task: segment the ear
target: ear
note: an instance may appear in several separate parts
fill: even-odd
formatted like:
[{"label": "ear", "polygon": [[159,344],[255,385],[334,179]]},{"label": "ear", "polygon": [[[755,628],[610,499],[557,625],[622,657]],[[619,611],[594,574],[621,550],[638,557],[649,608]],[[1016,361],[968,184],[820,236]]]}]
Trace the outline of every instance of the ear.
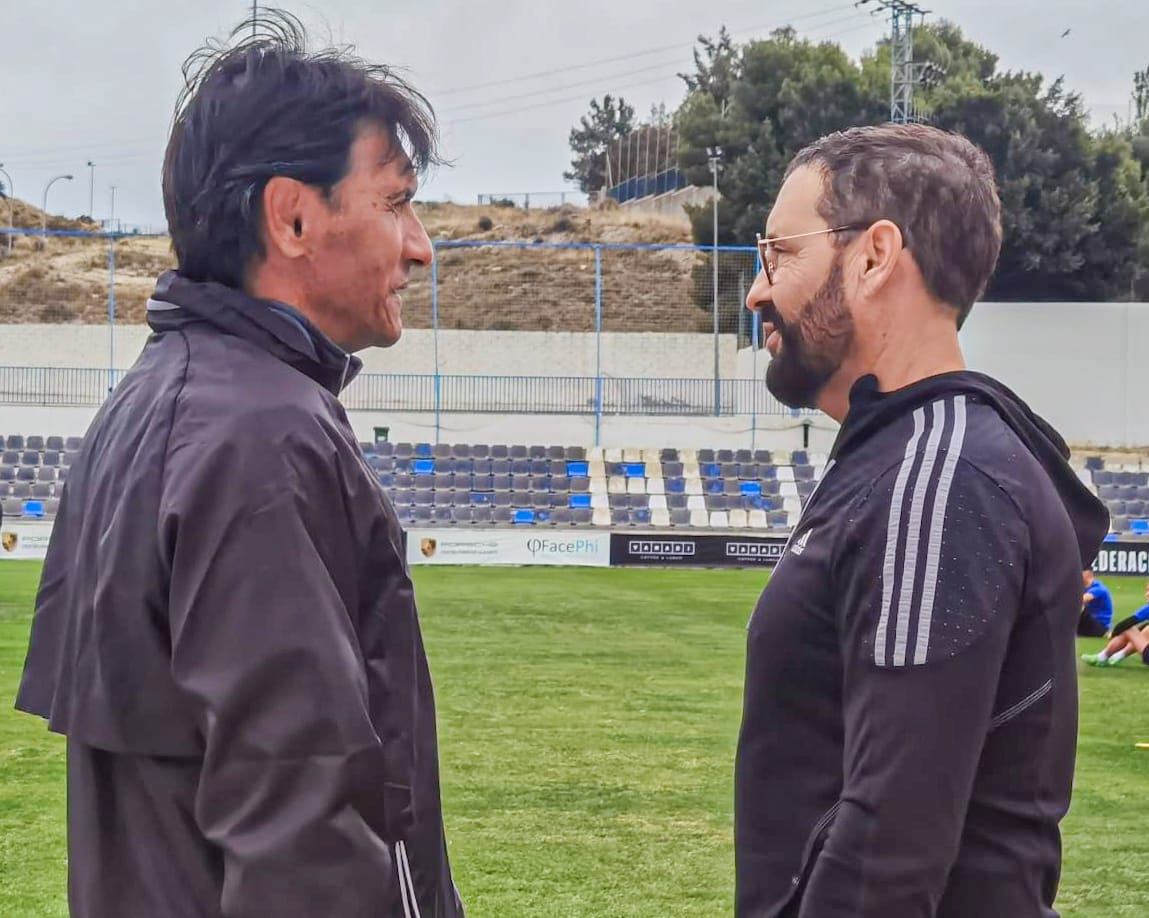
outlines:
[{"label": "ear", "polygon": [[265,187],[262,200],[265,240],[269,250],[289,259],[301,257],[307,253],[309,240],[306,232],[311,221],[307,218],[314,214],[310,198],[314,196],[314,190],[291,178],[276,176],[269,180]]},{"label": "ear", "polygon": [[904,250],[904,242],[900,228],[895,223],[883,219],[872,224],[865,234],[860,253],[861,265],[860,285],[868,293],[876,292],[888,283]]}]

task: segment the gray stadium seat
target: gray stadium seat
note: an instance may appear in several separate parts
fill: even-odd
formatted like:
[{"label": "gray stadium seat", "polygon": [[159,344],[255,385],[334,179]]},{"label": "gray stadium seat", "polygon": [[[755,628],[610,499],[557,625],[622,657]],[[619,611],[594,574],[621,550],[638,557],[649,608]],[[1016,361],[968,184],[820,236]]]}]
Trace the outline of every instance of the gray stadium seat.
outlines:
[{"label": "gray stadium seat", "polygon": [[492,521],[493,509],[490,505],[478,505],[472,507],[472,522],[476,524],[487,524]]},{"label": "gray stadium seat", "polygon": [[471,457],[475,459],[488,459],[492,457],[492,451],[490,446],[486,444],[473,444],[471,447]]},{"label": "gray stadium seat", "polygon": [[65,466],[72,466],[79,454],[78,451],[66,451],[62,456],[62,464]]},{"label": "gray stadium seat", "polygon": [[797,450],[792,453],[791,459],[791,463],[796,466],[801,465],[810,465],[807,451],[803,450]]},{"label": "gray stadium seat", "polygon": [[699,449],[697,452],[697,460],[699,464],[715,462],[715,452],[711,449]]},{"label": "gray stadium seat", "polygon": [[718,511],[725,511],[729,509],[730,504],[728,495],[705,495],[706,509],[711,512]]},{"label": "gray stadium seat", "polygon": [[433,487],[437,490],[452,490],[455,486],[455,475],[448,473],[437,473],[432,476],[433,482]]},{"label": "gray stadium seat", "polygon": [[814,468],[809,465],[796,465],[794,468],[795,481],[812,481],[814,478]]},{"label": "gray stadium seat", "polygon": [[45,447],[45,441],[44,436],[36,435],[26,437],[25,450],[43,451]]},{"label": "gray stadium seat", "polygon": [[36,470],[36,477],[38,481],[45,482],[54,482],[56,479],[56,469],[53,467],[41,467]]},{"label": "gray stadium seat", "polygon": [[742,482],[739,480],[734,480],[726,479],[723,484],[724,493],[729,496],[740,496]]},{"label": "gray stadium seat", "polygon": [[496,508],[508,508],[512,506],[513,502],[513,496],[511,492],[507,491],[497,491],[493,494],[493,503]]},{"label": "gray stadium seat", "polygon": [[552,477],[550,481],[550,486],[552,491],[565,493],[570,491],[570,486],[571,480],[565,474]]},{"label": "gray stadium seat", "polygon": [[[1140,500],[1128,502],[1121,514],[1134,518],[1143,518],[1147,512],[1147,506],[1145,502]],[[1115,512],[1111,507],[1111,514]]]},{"label": "gray stadium seat", "polygon": [[590,487],[590,479],[583,477],[572,477],[570,480],[570,489],[571,493],[585,493],[589,491]]},{"label": "gray stadium seat", "polygon": [[394,455],[398,458],[411,458],[414,454],[414,445],[408,442],[395,443],[395,450]]},{"label": "gray stadium seat", "polygon": [[475,474],[471,480],[471,490],[474,492],[487,492],[495,490],[495,477],[488,474]]},{"label": "gray stadium seat", "polygon": [[548,495],[549,499],[549,506],[552,508],[567,508],[569,505],[569,495],[565,493],[552,493]]},{"label": "gray stadium seat", "polygon": [[451,448],[451,456],[457,459],[468,459],[472,458],[472,447],[468,444],[453,444]]},{"label": "gray stadium seat", "polygon": [[468,506],[453,508],[451,512],[451,518],[454,523],[459,524],[471,524],[474,520],[474,508]]},{"label": "gray stadium seat", "polygon": [[770,511],[768,514],[768,524],[770,528],[789,528],[789,519],[787,511]]},{"label": "gray stadium seat", "polygon": [[82,449],[83,443],[83,437],[69,436],[65,442],[65,449],[69,451],[77,452]]},{"label": "gray stadium seat", "polygon": [[493,523],[511,523],[514,514],[512,508],[508,506],[495,507],[492,517]]},{"label": "gray stadium seat", "polygon": [[721,463],[721,477],[725,479],[738,479],[739,475],[739,466],[735,463],[731,461]]},{"label": "gray stadium seat", "polygon": [[416,490],[432,490],[434,487],[434,475],[417,475],[414,476],[414,486]]},{"label": "gray stadium seat", "polygon": [[734,460],[734,452],[729,449],[719,449],[715,455],[715,461],[722,463],[732,463]]},{"label": "gray stadium seat", "polygon": [[434,508],[430,506],[426,506],[416,505],[413,510],[412,516],[415,521],[421,523],[429,523],[433,522],[434,516]]},{"label": "gray stadium seat", "polygon": [[1106,501],[1106,507],[1111,515],[1126,515],[1126,502],[1121,500],[1112,500],[1110,501]]},{"label": "gray stadium seat", "polygon": [[58,513],[60,501],[58,497],[53,497],[45,501],[45,512],[46,516],[55,517]]},{"label": "gray stadium seat", "polygon": [[494,462],[488,458],[471,459],[472,472],[476,475],[489,475],[493,474],[492,468]]},{"label": "gray stadium seat", "polygon": [[668,507],[671,511],[678,510],[687,510],[688,498],[686,494],[676,494],[667,494],[667,501]]},{"label": "gray stadium seat", "polygon": [[683,477],[684,471],[684,467],[683,463],[675,460],[663,460],[662,466],[663,478],[679,478]]},{"label": "gray stadium seat", "polygon": [[566,447],[566,459],[572,461],[586,461],[586,451],[585,447],[579,446]]},{"label": "gray stadium seat", "polygon": [[586,508],[577,508],[570,511],[571,513],[573,524],[582,526],[591,524],[593,519],[593,510]]},{"label": "gray stadium seat", "polygon": [[9,435],[5,443],[6,449],[19,451],[25,449],[25,438],[21,435]]},{"label": "gray stadium seat", "polygon": [[401,489],[405,489],[409,490],[414,488],[414,476],[407,472],[397,472],[395,475],[395,487]]},{"label": "gray stadium seat", "polygon": [[803,479],[796,482],[798,492],[800,497],[809,497],[813,492],[817,484],[815,481]]},{"label": "gray stadium seat", "polygon": [[26,481],[19,481],[10,486],[11,493],[16,497],[21,499],[29,497],[31,494],[31,484]]},{"label": "gray stadium seat", "polygon": [[392,502],[397,506],[409,506],[414,504],[415,498],[415,491],[404,488],[398,488],[392,494]]},{"label": "gray stadium seat", "polygon": [[21,454],[21,464],[25,466],[40,466],[40,452],[27,450]]},{"label": "gray stadium seat", "polygon": [[62,437],[58,436],[50,436],[46,438],[45,449],[58,452],[64,451],[64,441]]},{"label": "gray stadium seat", "polygon": [[754,461],[760,464],[765,464],[769,465],[773,462],[772,453],[768,450],[755,450],[752,457]]},{"label": "gray stadium seat", "polygon": [[510,449],[508,445],[504,444],[495,444],[490,447],[490,458],[497,460],[505,460],[509,458],[510,454]]},{"label": "gray stadium seat", "polygon": [[434,493],[432,490],[416,490],[414,493],[414,504],[418,506],[433,506],[435,502]]},{"label": "gray stadium seat", "polygon": [[3,453],[0,457],[0,464],[11,466],[20,466],[20,455],[19,451],[9,450]]},{"label": "gray stadium seat", "polygon": [[492,474],[499,476],[511,475],[512,463],[508,460],[504,458],[492,460]]},{"label": "gray stadium seat", "polygon": [[552,446],[547,448],[546,453],[546,458],[555,461],[565,462],[566,458],[566,448],[562,446]]},{"label": "gray stadium seat", "polygon": [[27,482],[34,481],[36,476],[36,467],[26,465],[18,467],[16,475],[18,480]]},{"label": "gray stadium seat", "polygon": [[508,456],[512,460],[529,460],[529,454],[528,447],[524,444],[510,444]]},{"label": "gray stadium seat", "polygon": [[689,526],[691,515],[689,510],[682,508],[675,508],[670,511],[671,526]]},{"label": "gray stadium seat", "polygon": [[555,508],[552,512],[551,520],[553,524],[557,526],[573,524],[573,514],[571,510],[564,508]]},{"label": "gray stadium seat", "polygon": [[435,459],[446,459],[452,457],[452,445],[440,443],[434,445],[432,449],[432,454]]},{"label": "gray stadium seat", "polygon": [[492,478],[493,484],[494,491],[510,491],[512,486],[512,480],[509,475],[496,473]]},{"label": "gray stadium seat", "polygon": [[611,520],[612,524],[617,526],[630,525],[630,511],[626,509],[613,509],[611,512]]},{"label": "gray stadium seat", "polygon": [[1117,533],[1123,533],[1129,531],[1129,521],[1127,517],[1121,516],[1111,517],[1110,526],[1111,531]]},{"label": "gray stadium seat", "polygon": [[544,491],[537,491],[531,497],[531,506],[538,509],[549,509],[551,505],[551,494]]},{"label": "gray stadium seat", "polygon": [[761,475],[761,470],[759,464],[749,461],[744,462],[740,462],[738,468],[738,479],[746,481],[754,481],[759,479]]},{"label": "gray stadium seat", "polygon": [[17,467],[8,465],[0,465],[0,481],[14,481],[17,476]]},{"label": "gray stadium seat", "polygon": [[23,501],[18,498],[11,497],[3,499],[3,513],[6,518],[15,518],[21,516],[23,512]]},{"label": "gray stadium seat", "polygon": [[547,447],[540,445],[531,445],[528,449],[528,458],[533,459],[547,459]]},{"label": "gray stadium seat", "polygon": [[454,520],[453,514],[454,508],[447,506],[437,506],[433,508],[433,521],[440,524],[451,524]]},{"label": "gray stadium seat", "polygon": [[51,484],[38,482],[32,485],[31,492],[31,497],[39,499],[45,499],[51,497],[53,493],[53,489]]}]

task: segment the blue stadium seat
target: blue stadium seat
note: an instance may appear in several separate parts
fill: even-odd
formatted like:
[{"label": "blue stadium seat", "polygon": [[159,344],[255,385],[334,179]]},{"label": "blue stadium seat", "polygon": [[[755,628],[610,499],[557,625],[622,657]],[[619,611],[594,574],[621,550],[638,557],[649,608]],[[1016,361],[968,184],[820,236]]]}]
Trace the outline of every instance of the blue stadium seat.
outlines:
[{"label": "blue stadium seat", "polygon": [[702,477],[707,478],[720,478],[722,473],[721,465],[711,462],[700,465],[700,472]]},{"label": "blue stadium seat", "polygon": [[566,474],[571,478],[585,478],[589,477],[589,463],[585,461],[568,461],[566,464]]},{"label": "blue stadium seat", "polygon": [[570,497],[570,502],[569,504],[572,509],[591,508],[591,495],[588,493],[572,493]]},{"label": "blue stadium seat", "polygon": [[514,513],[512,522],[516,525],[535,525],[535,514],[534,510],[528,509],[516,509]]},{"label": "blue stadium seat", "polygon": [[427,443],[417,443],[414,448],[414,456],[417,458],[433,458],[433,449],[431,444]]},{"label": "blue stadium seat", "polygon": [[535,521],[539,524],[550,524],[552,521],[552,512],[548,509],[535,510]]},{"label": "blue stadium seat", "polygon": [[762,493],[762,487],[759,481],[742,481],[740,485],[740,490],[743,495],[756,495],[760,496]]},{"label": "blue stadium seat", "polygon": [[791,463],[796,466],[805,466],[810,464],[808,454],[805,450],[797,450],[792,453],[791,459]]},{"label": "blue stadium seat", "polygon": [[415,474],[420,475],[429,475],[435,473],[435,460],[428,458],[416,458],[412,464],[412,468]]},{"label": "blue stadium seat", "polygon": [[720,478],[715,478],[705,482],[704,489],[707,494],[725,494],[725,482]]},{"label": "blue stadium seat", "polygon": [[684,494],[686,489],[686,481],[682,478],[667,478],[665,481],[665,489],[668,494]]},{"label": "blue stadium seat", "polygon": [[1104,468],[1104,461],[1102,457],[1096,456],[1086,457],[1085,465],[1087,469],[1095,471]]},{"label": "blue stadium seat", "polygon": [[26,500],[23,505],[23,516],[26,518],[40,519],[44,517],[45,511],[43,502],[39,500]]},{"label": "blue stadium seat", "polygon": [[646,478],[646,468],[644,463],[626,463],[624,473],[626,478]]},{"label": "blue stadium seat", "polygon": [[1129,531],[1137,535],[1149,535],[1149,519],[1135,519],[1129,521]]},{"label": "blue stadium seat", "polygon": [[494,495],[490,493],[472,492],[470,496],[471,503],[475,505],[485,505],[493,502]]},{"label": "blue stadium seat", "polygon": [[640,508],[632,510],[631,518],[633,523],[639,525],[649,525],[651,522],[651,511],[647,508]]}]

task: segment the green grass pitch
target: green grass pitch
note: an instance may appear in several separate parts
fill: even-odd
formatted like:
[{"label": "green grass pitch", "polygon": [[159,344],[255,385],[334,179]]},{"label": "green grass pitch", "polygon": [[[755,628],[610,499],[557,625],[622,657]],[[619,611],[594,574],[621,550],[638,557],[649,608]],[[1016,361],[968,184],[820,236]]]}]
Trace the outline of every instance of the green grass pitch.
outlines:
[{"label": "green grass pitch", "polygon": [[[649,916],[716,916],[732,913],[732,770],[740,714],[746,620],[767,575],[762,571],[701,571],[418,568],[415,576],[438,701],[446,820],[455,876],[472,918],[567,918]],[[1149,832],[1143,815],[1149,805],[1149,752],[1133,745],[1149,739],[1149,669],[1129,660],[1119,668],[1081,672],[1082,705],[1076,794],[1064,827],[1065,863],[1059,906],[1065,916],[1142,916],[1149,910]],[[38,722],[11,709],[24,657],[39,564],[0,563],[0,916],[43,918],[66,915],[64,745]],[[1141,604],[1143,579],[1111,578],[1120,618]],[[1096,640],[1081,642],[1081,651],[1098,649]]]}]

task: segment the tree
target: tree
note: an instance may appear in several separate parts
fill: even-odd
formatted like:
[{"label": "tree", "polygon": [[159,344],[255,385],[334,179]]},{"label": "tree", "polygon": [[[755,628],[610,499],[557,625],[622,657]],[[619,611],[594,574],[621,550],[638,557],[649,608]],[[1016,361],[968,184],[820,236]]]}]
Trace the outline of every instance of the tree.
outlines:
[{"label": "tree", "polygon": [[[963,133],[986,150],[995,166],[1003,207],[1003,248],[987,299],[1125,299],[1140,276],[1149,285],[1149,69],[1134,77],[1134,100],[1143,115],[1128,136],[1090,130],[1081,100],[1058,80],[1047,86],[1039,75],[999,73],[996,54],[964,38],[959,27],[944,21],[915,30],[915,58],[940,67],[942,79],[916,93],[916,108],[934,124]],[[783,29],[734,49],[733,63],[717,52],[722,41],[703,40],[695,56],[697,73],[686,78],[688,94],[678,113],[681,164],[689,182],[706,187],[712,182],[706,148],[720,145],[725,153],[719,178],[718,243],[748,245],[762,228],[789,161],[804,145],[831,131],[888,120],[890,49],[886,40],[855,63],[837,45],[801,40],[792,29]],[[740,272],[722,270],[719,295],[722,325],[729,328],[736,318],[738,291],[747,285]],[[709,312],[713,298],[709,253],[696,267],[696,304]],[[693,236],[697,245],[713,245],[712,209],[708,206],[691,210]],[[722,106],[711,88],[722,85],[728,73],[731,81]]]},{"label": "tree", "polygon": [[577,182],[581,191],[588,193],[598,191],[607,186],[607,151],[612,142],[629,134],[635,127],[635,110],[621,97],[615,98],[610,94],[605,94],[600,102],[596,99],[590,100],[590,112],[581,118],[578,126],[571,129],[569,139],[571,149],[574,154],[570,171],[564,173],[564,179]]}]

